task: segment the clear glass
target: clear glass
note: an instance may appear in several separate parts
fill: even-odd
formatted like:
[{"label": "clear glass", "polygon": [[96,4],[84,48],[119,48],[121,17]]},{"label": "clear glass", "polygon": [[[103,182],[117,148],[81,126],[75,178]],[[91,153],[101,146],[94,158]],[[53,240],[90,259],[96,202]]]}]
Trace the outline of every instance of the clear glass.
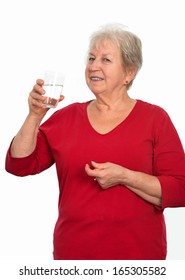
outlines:
[{"label": "clear glass", "polygon": [[59,99],[62,93],[64,82],[65,76],[64,78],[64,74],[61,73],[62,72],[46,70],[44,74],[44,83],[43,88],[46,92],[44,96],[46,97],[45,101],[44,102],[43,107],[48,108],[55,108],[58,104]]}]

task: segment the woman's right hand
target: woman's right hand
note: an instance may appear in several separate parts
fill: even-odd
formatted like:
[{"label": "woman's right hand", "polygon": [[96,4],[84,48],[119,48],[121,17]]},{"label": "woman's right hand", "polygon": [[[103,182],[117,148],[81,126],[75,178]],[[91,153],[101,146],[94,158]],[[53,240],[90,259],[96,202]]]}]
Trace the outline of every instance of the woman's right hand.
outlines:
[{"label": "woman's right hand", "polygon": [[[46,108],[42,105],[44,105],[44,100],[47,98],[43,95],[45,94],[45,90],[41,87],[44,85],[44,81],[42,79],[38,79],[33,87],[32,91],[30,92],[28,100],[29,106],[29,112],[30,114],[35,116],[44,117],[44,116],[49,109],[50,108]],[[59,102],[63,100],[65,96],[61,95],[59,101]]]},{"label": "woman's right hand", "polygon": [[29,109],[29,113],[32,115],[43,117],[49,109],[50,108],[45,108],[43,107],[43,103],[45,99],[44,93],[45,95],[45,91],[42,87],[44,83],[45,82],[41,79],[38,79],[33,87],[33,88],[29,95],[28,99]]}]

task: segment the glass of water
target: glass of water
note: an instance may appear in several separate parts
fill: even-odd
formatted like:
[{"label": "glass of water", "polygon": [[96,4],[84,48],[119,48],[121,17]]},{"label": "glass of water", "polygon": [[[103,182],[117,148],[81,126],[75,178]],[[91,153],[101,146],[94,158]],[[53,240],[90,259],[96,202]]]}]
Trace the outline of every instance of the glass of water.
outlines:
[{"label": "glass of water", "polygon": [[43,88],[45,91],[46,92],[44,96],[46,97],[44,102],[43,107],[48,108],[55,108],[58,104],[63,89],[64,81],[65,78],[63,73],[57,71],[47,70],[44,74],[44,83]]}]

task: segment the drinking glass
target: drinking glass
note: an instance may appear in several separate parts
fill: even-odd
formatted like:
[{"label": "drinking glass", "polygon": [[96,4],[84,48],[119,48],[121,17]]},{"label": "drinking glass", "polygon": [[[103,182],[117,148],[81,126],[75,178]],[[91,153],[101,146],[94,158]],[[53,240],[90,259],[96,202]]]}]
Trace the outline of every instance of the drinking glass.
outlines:
[{"label": "drinking glass", "polygon": [[43,107],[48,108],[55,108],[58,104],[63,89],[64,81],[65,78],[63,73],[56,71],[46,70],[44,74],[44,83],[43,88],[45,91],[46,92],[44,96],[46,97]]}]

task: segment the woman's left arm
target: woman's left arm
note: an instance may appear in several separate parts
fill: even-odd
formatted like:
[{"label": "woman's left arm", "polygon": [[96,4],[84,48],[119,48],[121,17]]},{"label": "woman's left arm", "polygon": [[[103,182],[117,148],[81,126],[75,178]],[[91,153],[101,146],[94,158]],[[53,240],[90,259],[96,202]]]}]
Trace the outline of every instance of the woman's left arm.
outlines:
[{"label": "woman's left arm", "polygon": [[86,168],[87,174],[96,178],[101,187],[105,189],[117,185],[123,185],[147,201],[155,205],[160,206],[163,208],[172,207],[185,207],[185,156],[182,144],[178,134],[168,114],[163,110],[156,107],[157,111],[155,112],[152,127],[153,142],[152,143],[153,150],[152,159],[153,166],[152,167],[152,173],[148,174],[143,171],[137,171],[112,163],[100,163],[92,162],[92,169],[87,163]]},{"label": "woman's left arm", "polygon": [[106,162],[108,163],[101,163],[91,162],[92,168],[86,163],[85,169],[87,174],[95,178],[95,179],[103,189],[106,189],[118,185],[123,185],[148,202],[161,207],[161,201],[162,197],[161,190],[161,186],[159,181],[157,177],[144,173],[130,170],[119,165],[112,163]]}]

